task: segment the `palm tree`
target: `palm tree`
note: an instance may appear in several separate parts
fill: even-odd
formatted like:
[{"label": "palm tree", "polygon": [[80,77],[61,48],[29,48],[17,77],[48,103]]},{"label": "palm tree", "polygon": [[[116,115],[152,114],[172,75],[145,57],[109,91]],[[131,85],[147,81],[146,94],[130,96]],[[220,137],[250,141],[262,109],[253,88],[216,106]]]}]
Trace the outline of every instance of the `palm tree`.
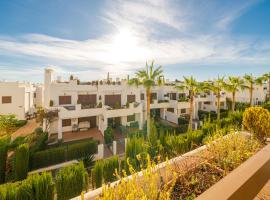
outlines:
[{"label": "palm tree", "polygon": [[195,78],[191,76],[192,77],[184,77],[184,82],[180,85],[175,87],[181,91],[188,90],[189,92],[189,101],[190,105],[189,112],[190,114],[188,130],[191,131],[192,129],[193,114],[194,108],[194,98],[197,92],[198,93],[201,89],[201,84],[198,82],[197,82]]},{"label": "palm tree", "polygon": [[250,75],[246,74],[244,77],[245,83],[246,81],[246,86],[245,86],[249,91],[250,99],[249,103],[251,107],[253,103],[253,95],[254,85],[258,85],[257,84],[261,85],[262,83],[262,78],[255,78],[251,73]]},{"label": "palm tree", "polygon": [[239,77],[229,76],[227,82],[224,82],[224,89],[229,92],[231,92],[232,96],[232,112],[236,111],[235,110],[235,98],[236,92],[240,91],[238,90],[243,90],[247,87],[245,87],[245,83],[244,80]]},{"label": "palm tree", "polygon": [[270,102],[270,72],[263,74],[262,78],[263,80],[268,82],[268,99]]},{"label": "palm tree", "polygon": [[217,101],[217,119],[219,123],[220,119],[220,104],[221,92],[224,87],[224,77],[218,77],[217,79],[213,81],[207,82],[204,84],[204,88],[210,90],[216,95]]},{"label": "palm tree", "polygon": [[147,136],[151,135],[150,134],[150,119],[151,121],[150,112],[150,108],[151,94],[151,90],[156,84],[160,85],[164,82],[164,78],[163,73],[162,66],[160,66],[155,69],[154,65],[154,61],[153,60],[149,66],[147,62],[144,70],[140,70],[135,73],[135,78],[130,79],[128,82],[129,85],[137,85],[135,86],[141,85],[146,89],[147,103]]}]

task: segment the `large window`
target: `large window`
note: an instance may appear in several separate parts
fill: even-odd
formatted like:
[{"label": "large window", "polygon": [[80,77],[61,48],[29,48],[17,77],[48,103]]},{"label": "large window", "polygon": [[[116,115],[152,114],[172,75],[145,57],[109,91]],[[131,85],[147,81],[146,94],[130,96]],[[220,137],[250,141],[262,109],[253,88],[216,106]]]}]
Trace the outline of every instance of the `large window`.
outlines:
[{"label": "large window", "polygon": [[181,114],[185,114],[186,113],[186,109],[181,109],[180,113],[181,111]]},{"label": "large window", "polygon": [[128,103],[132,103],[135,102],[135,95],[127,95],[127,101]]},{"label": "large window", "polygon": [[71,96],[59,96],[59,105],[71,104]]},{"label": "large window", "polygon": [[2,104],[5,104],[12,103],[12,97],[10,96],[2,96]]},{"label": "large window", "polygon": [[174,108],[167,108],[167,111],[170,112],[174,113]]},{"label": "large window", "polygon": [[141,93],[140,95],[140,99],[143,100],[144,100],[144,93]]},{"label": "large window", "polygon": [[62,127],[71,126],[71,119],[63,119],[62,122]]}]

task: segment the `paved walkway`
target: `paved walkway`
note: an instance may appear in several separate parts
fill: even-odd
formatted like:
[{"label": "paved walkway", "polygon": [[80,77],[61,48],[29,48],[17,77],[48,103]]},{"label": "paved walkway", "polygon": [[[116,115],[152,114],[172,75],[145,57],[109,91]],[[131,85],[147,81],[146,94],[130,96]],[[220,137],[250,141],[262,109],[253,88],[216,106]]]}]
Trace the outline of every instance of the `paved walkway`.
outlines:
[{"label": "paved walkway", "polygon": [[269,180],[257,195],[254,199],[255,200],[269,200],[270,198],[270,180]]},{"label": "paved walkway", "polygon": [[14,138],[21,136],[26,136],[32,133],[33,133],[36,128],[40,127],[40,124],[36,122],[36,119],[30,119],[32,120],[28,120],[26,125],[25,125],[22,127],[21,127],[12,134],[12,139],[16,139]]}]

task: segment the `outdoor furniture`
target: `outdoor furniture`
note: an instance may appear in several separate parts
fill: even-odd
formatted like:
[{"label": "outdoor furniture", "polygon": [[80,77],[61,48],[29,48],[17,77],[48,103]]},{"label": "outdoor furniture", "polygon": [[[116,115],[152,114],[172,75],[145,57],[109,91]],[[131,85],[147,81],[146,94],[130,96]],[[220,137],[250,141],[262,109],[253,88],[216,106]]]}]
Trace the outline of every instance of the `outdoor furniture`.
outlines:
[{"label": "outdoor furniture", "polygon": [[90,129],[90,122],[88,121],[83,121],[85,122],[80,122],[78,128],[81,132],[81,130],[86,130]]}]

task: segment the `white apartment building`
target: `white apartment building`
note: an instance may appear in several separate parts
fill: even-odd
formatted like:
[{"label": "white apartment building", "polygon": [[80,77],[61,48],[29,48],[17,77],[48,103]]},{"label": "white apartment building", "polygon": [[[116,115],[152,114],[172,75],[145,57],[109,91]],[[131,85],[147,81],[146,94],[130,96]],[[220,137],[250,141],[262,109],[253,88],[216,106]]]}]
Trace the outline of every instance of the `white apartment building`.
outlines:
[{"label": "white apartment building", "polygon": [[33,85],[31,83],[27,82],[0,82],[0,115],[4,115],[13,114],[19,119],[26,119],[26,115],[28,114],[32,114],[34,111],[34,95],[35,89]]},{"label": "white apartment building", "polygon": [[[266,96],[268,93],[268,84],[264,83],[263,85],[255,85],[253,91],[252,99],[252,103],[253,105],[257,105],[260,104],[266,100]],[[250,101],[250,93],[249,89],[243,89],[245,90],[240,90],[237,92],[235,98],[237,103],[238,102],[244,102],[249,103]],[[232,95],[231,93],[227,93],[226,96],[231,99],[232,99]]]},{"label": "white apartment building", "polygon": [[[44,108],[55,109],[59,110],[58,119],[51,123],[49,133],[57,133],[58,139],[62,139],[64,132],[70,132],[75,128],[97,128],[103,134],[109,124],[129,125],[132,122],[137,121],[141,129],[146,119],[146,98],[145,89],[141,86],[137,87],[128,85],[125,79],[112,81],[112,79],[88,82],[81,82],[75,78],[67,81],[63,81],[59,78],[55,80],[53,74],[53,69],[45,69],[44,92]],[[162,86],[155,86],[152,90],[150,110],[158,110],[160,117],[166,120],[177,124],[179,116],[184,115],[189,115],[189,103],[186,99],[188,92],[180,92],[175,88],[175,84],[166,84]],[[194,103],[195,108],[192,114],[196,119],[199,109],[209,111],[216,110],[216,96],[212,93],[207,94],[201,94],[196,97]],[[226,97],[222,94],[221,102],[222,108],[226,108]]]}]

